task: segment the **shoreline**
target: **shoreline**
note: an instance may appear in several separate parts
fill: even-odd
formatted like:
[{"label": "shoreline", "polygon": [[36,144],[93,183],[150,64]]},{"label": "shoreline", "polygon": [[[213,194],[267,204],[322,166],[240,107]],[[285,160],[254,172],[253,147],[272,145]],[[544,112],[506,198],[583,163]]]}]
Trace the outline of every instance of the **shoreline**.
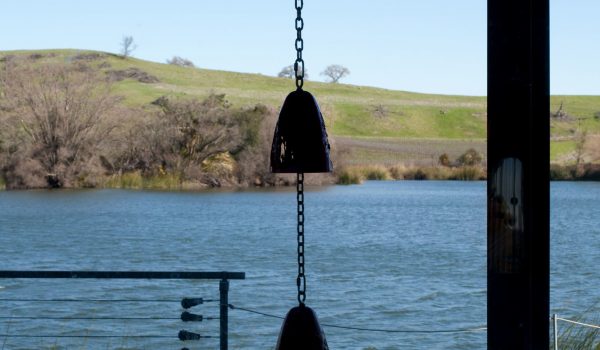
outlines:
[{"label": "shoreline", "polygon": [[[317,187],[337,185],[359,185],[366,181],[486,181],[486,168],[479,166],[447,167],[441,166],[420,167],[369,165],[370,166],[353,166],[345,167],[331,175],[325,174],[311,174],[307,186]],[[73,186],[57,188],[48,187],[22,188],[9,188],[0,177],[0,191],[55,190],[90,190],[109,189],[204,192],[222,191],[231,192],[270,189],[276,190],[290,188],[295,185],[293,178],[289,176],[278,176],[271,182],[257,180],[253,183],[241,183],[228,179],[209,184],[198,181],[181,181],[172,178],[154,177],[143,178],[138,176],[136,181],[130,181],[130,173],[103,179],[95,186]],[[551,164],[550,181],[555,182],[600,182],[600,165],[592,164],[585,164],[578,167],[574,165],[563,165]]]}]

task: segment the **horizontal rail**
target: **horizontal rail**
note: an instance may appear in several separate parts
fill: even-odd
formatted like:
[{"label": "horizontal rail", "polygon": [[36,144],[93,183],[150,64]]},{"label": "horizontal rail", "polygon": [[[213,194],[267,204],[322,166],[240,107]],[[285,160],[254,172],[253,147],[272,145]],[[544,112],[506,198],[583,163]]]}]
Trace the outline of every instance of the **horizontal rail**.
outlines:
[{"label": "horizontal rail", "polygon": [[[45,334],[41,335],[33,334],[0,334],[0,338],[87,338],[145,338],[168,339],[178,339],[172,336],[158,335],[100,335],[87,334],[83,335],[63,335]],[[215,336],[201,336],[201,338],[218,338]]]},{"label": "horizontal rail", "polygon": [[[152,321],[173,320],[182,320],[181,317],[64,317],[42,316],[0,316],[0,320],[148,320]],[[202,317],[202,321],[206,320],[209,321],[215,320],[219,320],[219,317]],[[195,321],[197,322],[201,321],[192,320],[183,322],[191,322]]]},{"label": "horizontal rail", "polygon": [[558,320],[564,321],[569,323],[583,326],[591,328],[600,329],[600,326],[576,321],[558,317],[555,318]]},{"label": "horizontal rail", "polygon": [[245,272],[178,272],[156,271],[26,271],[4,270],[0,272],[0,278],[53,279],[147,279],[219,279],[236,280],[245,279]]},{"label": "horizontal rail", "polygon": [[[123,302],[128,303],[181,303],[182,299],[177,300],[173,299],[38,299],[16,298],[0,298],[0,302],[64,302],[87,303],[119,303]],[[216,302],[220,301],[217,299],[203,299],[203,303]],[[195,304],[191,306],[197,306]],[[187,300],[185,298],[182,300]]]}]

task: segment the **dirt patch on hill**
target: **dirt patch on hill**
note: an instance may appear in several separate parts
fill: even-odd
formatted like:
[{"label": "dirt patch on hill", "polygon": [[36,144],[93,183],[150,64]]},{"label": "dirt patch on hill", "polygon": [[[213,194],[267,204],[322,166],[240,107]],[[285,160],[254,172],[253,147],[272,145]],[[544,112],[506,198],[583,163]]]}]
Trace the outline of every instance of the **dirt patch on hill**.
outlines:
[{"label": "dirt patch on hill", "polygon": [[105,57],[106,57],[106,55],[101,53],[83,53],[73,56],[73,60],[78,61],[90,61],[99,60]]},{"label": "dirt patch on hill", "polygon": [[131,67],[124,70],[111,70],[106,72],[110,79],[114,81],[121,81],[125,79],[132,79],[144,83],[157,83],[161,81],[158,78],[140,69]]},{"label": "dirt patch on hill", "polygon": [[30,54],[27,58],[34,61],[39,60],[43,58],[51,58],[56,56],[56,54],[54,53],[43,54],[39,53],[32,53],[34,54]]}]

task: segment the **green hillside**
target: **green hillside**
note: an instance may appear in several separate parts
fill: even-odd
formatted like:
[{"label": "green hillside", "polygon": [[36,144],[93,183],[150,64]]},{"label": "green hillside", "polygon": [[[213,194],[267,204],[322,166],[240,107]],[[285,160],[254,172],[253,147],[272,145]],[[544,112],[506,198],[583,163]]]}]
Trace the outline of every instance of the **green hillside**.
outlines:
[{"label": "green hillside", "polygon": [[[314,82],[309,80],[305,84],[305,89],[312,92],[318,100],[335,143],[351,149],[350,163],[434,162],[441,153],[447,153],[454,158],[471,147],[485,153],[486,123],[486,97],[479,97],[424,94],[360,86]],[[181,95],[205,97],[211,93],[226,94],[227,98],[233,105],[240,106],[262,103],[277,109],[294,85],[289,79],[259,75],[183,67],[145,61],[133,58],[123,59],[113,54],[98,52],[71,50],[45,50],[41,51],[20,51],[0,52],[3,61],[11,55],[28,56],[34,65],[40,62],[75,62],[80,61],[107,73],[135,68],[137,73],[155,77],[154,82],[143,82],[135,77],[115,82],[114,93],[124,96],[123,103],[129,106],[144,106],[164,95]],[[595,140],[600,133],[600,96],[553,96],[551,110],[557,112],[562,104],[560,118],[553,118],[552,125],[553,142],[552,147],[552,160],[560,162],[569,162],[572,158],[581,131],[586,130],[588,139]],[[590,150],[589,160],[595,157]]]}]

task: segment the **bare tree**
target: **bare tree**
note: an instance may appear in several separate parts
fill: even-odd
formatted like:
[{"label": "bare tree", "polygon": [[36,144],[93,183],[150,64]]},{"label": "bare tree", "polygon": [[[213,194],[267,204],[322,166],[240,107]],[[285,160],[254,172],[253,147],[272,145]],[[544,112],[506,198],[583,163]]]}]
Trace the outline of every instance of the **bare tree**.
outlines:
[{"label": "bare tree", "polygon": [[[238,109],[231,108],[224,95],[212,94],[203,100],[191,99],[179,99],[163,96],[151,103],[159,108],[155,114],[146,114],[144,122],[135,125],[121,134],[116,143],[119,150],[112,163],[104,167],[116,173],[139,171],[146,177],[168,174],[173,175],[182,182],[191,182],[217,186],[225,182],[249,184],[256,183],[272,183],[268,165],[268,156],[272,139],[272,131],[277,116],[275,111],[263,105]],[[269,120],[269,128],[263,128],[265,120]]]},{"label": "bare tree", "polygon": [[202,163],[209,158],[221,153],[234,153],[242,147],[243,141],[239,123],[235,120],[233,112],[229,110],[229,105],[224,96],[213,94],[203,101],[193,100],[172,100],[168,98],[161,98],[153,103],[161,107],[154,120],[148,123],[140,135],[146,145],[144,164],[146,162],[148,171],[156,171],[159,167],[161,171],[173,172],[180,176],[183,181],[190,178],[190,174],[201,174]]},{"label": "bare tree", "polygon": [[276,110],[267,107],[263,105],[257,105],[250,110],[245,111],[246,119],[256,123],[254,128],[248,128],[255,133],[254,138],[254,142],[250,142],[250,147],[246,147],[237,157],[237,175],[241,182],[249,185],[260,186],[275,185],[277,180],[277,176],[271,172],[269,167],[271,146],[273,135],[273,131],[277,122],[278,114]]},{"label": "bare tree", "polygon": [[97,171],[98,151],[100,145],[112,129],[106,118],[119,99],[110,94],[110,86],[105,80],[101,80],[91,69],[81,69],[81,66],[49,65],[36,66],[26,65],[5,68],[0,79],[3,89],[3,97],[0,103],[0,117],[3,121],[4,126],[12,131],[8,146],[11,150],[3,172],[8,186],[13,188],[32,187],[69,187],[75,185],[80,186]]},{"label": "bare tree", "polygon": [[193,62],[191,60],[187,59],[178,56],[174,56],[170,59],[167,59],[167,64],[175,65],[177,66],[194,68],[195,66]]},{"label": "bare tree", "polygon": [[345,67],[340,65],[335,64],[327,67],[326,68],[321,74],[329,78],[331,83],[338,83],[340,79],[341,79],[349,75],[350,73],[349,69]]},{"label": "bare tree", "polygon": [[[280,72],[279,72],[277,76],[283,78],[291,78],[291,79],[295,78],[295,76],[294,65],[290,65],[282,68]],[[304,75],[304,79],[308,79],[308,75],[307,70],[305,70]]]},{"label": "bare tree", "polygon": [[121,43],[121,49],[120,53],[122,58],[125,59],[131,56],[132,52],[137,48],[137,46],[134,42],[134,40],[133,36],[123,36]]}]

